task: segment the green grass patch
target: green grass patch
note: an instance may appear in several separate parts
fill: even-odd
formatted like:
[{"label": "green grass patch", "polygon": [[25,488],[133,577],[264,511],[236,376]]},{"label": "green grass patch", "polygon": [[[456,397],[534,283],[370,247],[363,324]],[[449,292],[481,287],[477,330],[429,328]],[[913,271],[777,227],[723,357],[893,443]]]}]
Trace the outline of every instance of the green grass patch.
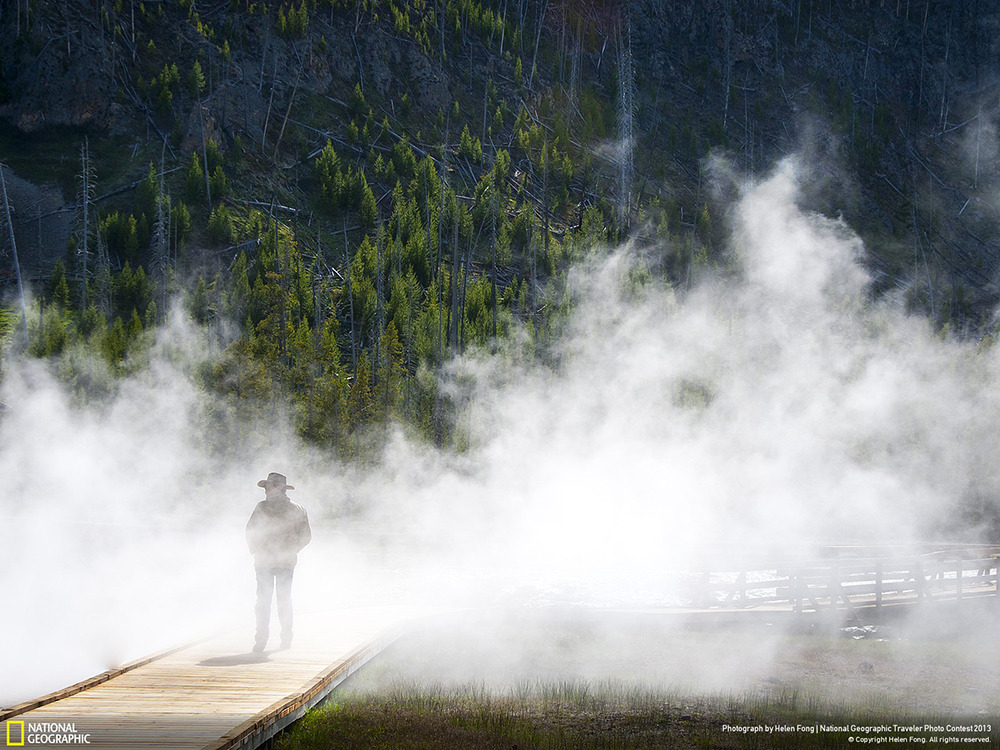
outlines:
[{"label": "green grass patch", "polygon": [[[874,744],[869,738],[883,738],[880,744],[958,744],[987,747],[1000,741],[1000,716],[994,697],[1000,682],[995,669],[1000,653],[989,628],[972,627],[992,621],[976,618],[952,634],[912,622],[880,631],[877,637],[854,639],[836,630],[783,631],[772,627],[682,628],[673,618],[609,613],[577,613],[571,617],[541,612],[436,624],[402,637],[332,694],[327,706],[313,712],[279,739],[280,750],[360,748],[578,748],[824,748]],[[976,727],[975,731],[948,732],[948,726]]]},{"label": "green grass patch", "polygon": [[595,750],[662,748],[841,748],[865,738],[884,737],[883,743],[910,745],[953,737],[982,738],[981,747],[1000,740],[995,721],[988,730],[982,717],[960,722],[971,729],[959,732],[943,729],[958,724],[954,718],[901,714],[891,706],[876,702],[863,707],[838,707],[795,690],[761,693],[693,697],[679,693],[613,683],[558,682],[525,686],[499,694],[481,686],[462,689],[411,685],[380,693],[354,692],[337,693],[333,701],[311,713],[277,741],[276,750],[338,750],[350,748],[388,748],[485,750],[519,748]]}]

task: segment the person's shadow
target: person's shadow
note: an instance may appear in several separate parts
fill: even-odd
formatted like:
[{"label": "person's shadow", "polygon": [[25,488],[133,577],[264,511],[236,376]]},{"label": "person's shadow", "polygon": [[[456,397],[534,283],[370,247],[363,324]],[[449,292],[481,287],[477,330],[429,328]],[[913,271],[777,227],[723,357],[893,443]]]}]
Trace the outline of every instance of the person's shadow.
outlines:
[{"label": "person's shadow", "polygon": [[269,661],[268,654],[264,652],[247,652],[249,653],[235,654],[208,658],[198,663],[199,666],[216,667],[234,666],[266,662]]}]

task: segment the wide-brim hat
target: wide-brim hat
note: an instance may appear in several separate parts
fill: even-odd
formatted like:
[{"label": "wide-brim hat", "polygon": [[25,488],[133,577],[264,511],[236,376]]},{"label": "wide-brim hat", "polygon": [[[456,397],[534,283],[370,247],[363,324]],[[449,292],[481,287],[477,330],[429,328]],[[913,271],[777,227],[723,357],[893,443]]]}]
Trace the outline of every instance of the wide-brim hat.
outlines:
[{"label": "wide-brim hat", "polygon": [[285,475],[274,472],[268,474],[266,479],[261,480],[257,483],[258,487],[264,487],[269,484],[282,487],[284,489],[294,489],[294,487],[287,484]]}]

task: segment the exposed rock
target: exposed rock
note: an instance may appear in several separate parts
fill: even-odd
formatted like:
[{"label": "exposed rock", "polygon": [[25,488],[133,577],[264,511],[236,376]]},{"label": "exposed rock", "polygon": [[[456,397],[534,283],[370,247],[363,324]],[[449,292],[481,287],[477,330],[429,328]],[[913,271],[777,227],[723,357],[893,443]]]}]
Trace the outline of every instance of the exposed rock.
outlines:
[{"label": "exposed rock", "polygon": [[120,130],[125,119],[123,109],[114,101],[118,86],[114,78],[112,57],[106,53],[101,36],[80,33],[80,29],[67,30],[64,37],[45,33],[39,28],[19,39],[13,38],[15,32],[9,27],[1,38],[4,49],[2,69],[7,88],[8,99],[0,106],[0,115],[24,132],[32,132],[47,126],[90,126],[111,132]]},{"label": "exposed rock", "polygon": [[[53,186],[35,184],[19,176],[9,168],[4,168],[4,177],[11,208],[12,220],[22,272],[29,276],[38,269],[49,268],[56,260],[64,255],[76,218],[76,212],[66,207],[66,201],[60,190]],[[5,238],[2,245],[8,253],[5,225],[3,231]],[[7,220],[0,213],[0,224]]]},{"label": "exposed rock", "polygon": [[325,62],[333,78],[343,84],[352,84],[359,80],[357,56],[350,38],[345,34],[340,34],[327,41],[327,52]]},{"label": "exposed rock", "polygon": [[447,109],[451,100],[445,75],[440,67],[433,65],[423,52],[414,46],[407,50],[406,59],[410,77],[416,88],[417,100],[427,111],[434,112]]},{"label": "exposed rock", "polygon": [[373,85],[380,96],[389,96],[391,84],[393,79],[392,64],[399,64],[401,59],[398,44],[390,44],[385,34],[377,33],[365,40],[364,48],[364,57],[367,63],[364,72],[365,82]]},{"label": "exposed rock", "polygon": [[195,151],[201,152],[210,139],[222,148],[225,142],[212,110],[203,104],[196,104],[188,117],[185,132],[180,145],[180,150],[184,153]]}]

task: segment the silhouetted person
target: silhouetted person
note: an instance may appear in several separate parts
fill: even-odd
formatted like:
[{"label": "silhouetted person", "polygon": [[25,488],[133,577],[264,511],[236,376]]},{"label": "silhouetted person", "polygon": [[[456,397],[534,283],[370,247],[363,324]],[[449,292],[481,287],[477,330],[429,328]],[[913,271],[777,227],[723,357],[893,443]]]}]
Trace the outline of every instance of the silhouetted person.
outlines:
[{"label": "silhouetted person", "polygon": [[288,648],[291,644],[293,632],[293,618],[291,596],[291,585],[298,552],[311,540],[311,532],[306,511],[287,497],[286,491],[294,488],[287,484],[285,475],[273,472],[257,484],[265,490],[265,499],[257,504],[247,524],[246,535],[250,551],[253,556],[256,573],[256,630],[254,652],[262,653],[268,641],[272,595],[276,591],[278,617],[281,628],[281,648]]}]

